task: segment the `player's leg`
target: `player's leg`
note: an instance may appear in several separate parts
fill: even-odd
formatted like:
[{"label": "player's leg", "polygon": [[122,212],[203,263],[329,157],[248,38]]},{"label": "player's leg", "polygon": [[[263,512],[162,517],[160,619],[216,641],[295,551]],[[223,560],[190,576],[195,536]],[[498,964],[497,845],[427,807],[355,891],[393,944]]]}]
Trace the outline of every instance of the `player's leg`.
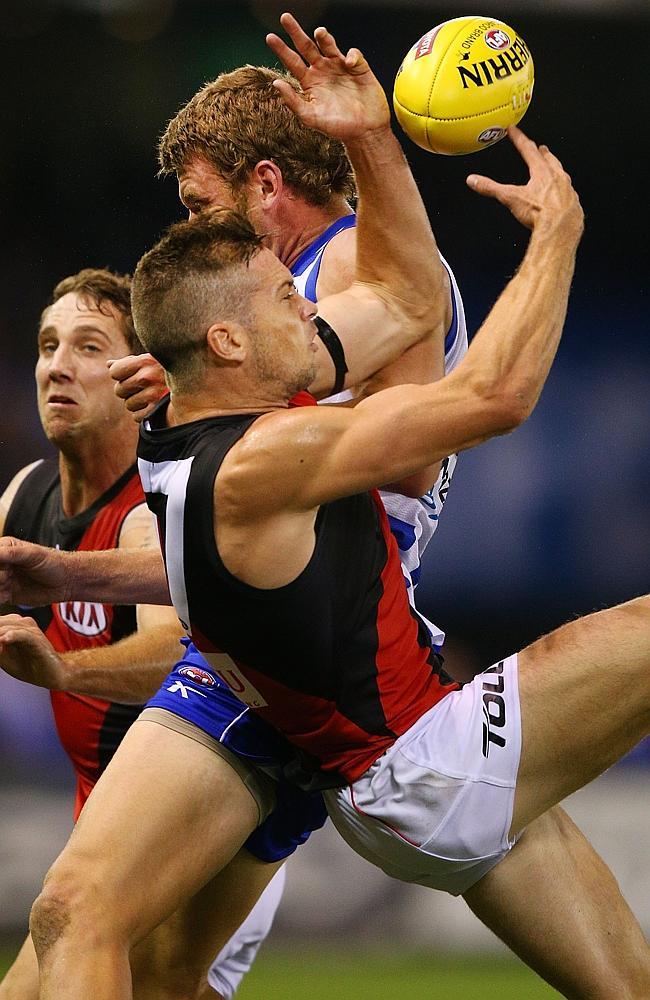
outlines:
[{"label": "player's leg", "polygon": [[119,1000],[132,997],[129,951],[232,859],[246,838],[261,820],[258,802],[235,769],[201,742],[154,722],[139,720],[133,725],[89,798],[67,846],[48,874],[42,893],[33,906],[31,928],[40,968],[42,1000]]},{"label": "player's leg", "polygon": [[217,996],[223,1000],[231,1000],[244,976],[250,969],[262,944],[268,935],[282,897],[286,876],[286,871],[283,865],[269,883],[244,922],[217,956],[212,964],[208,974],[208,984],[200,994],[198,1000],[215,1000]]},{"label": "player's leg", "polygon": [[558,806],[531,823],[518,842],[500,863],[463,895],[474,913],[532,968],[566,997],[594,1000],[639,1000],[650,996],[650,954],[641,929],[626,903],[612,874],[568,816]]},{"label": "player's leg", "polygon": [[[268,932],[271,920],[265,924],[253,915],[267,895],[280,864],[269,864],[258,860],[243,848],[223,870],[132,950],[130,959],[135,1000],[199,1000],[204,996],[214,1000],[231,996],[243,975],[251,965],[258,947]],[[223,970],[216,980],[220,988],[218,993],[207,985],[209,970],[221,964]],[[230,955],[240,955],[241,971],[235,980],[227,964]],[[273,915],[279,902],[282,884],[274,898]],[[245,948],[253,941],[257,943],[249,955]]]},{"label": "player's leg", "polygon": [[29,935],[22,946],[14,962],[0,984],[0,1000],[39,1000],[38,966],[36,956],[31,938]]},{"label": "player's leg", "polygon": [[534,643],[519,655],[519,696],[521,711],[522,743],[511,830],[516,832],[554,805],[601,773],[619,759],[650,732],[650,598],[645,597],[573,621]]}]

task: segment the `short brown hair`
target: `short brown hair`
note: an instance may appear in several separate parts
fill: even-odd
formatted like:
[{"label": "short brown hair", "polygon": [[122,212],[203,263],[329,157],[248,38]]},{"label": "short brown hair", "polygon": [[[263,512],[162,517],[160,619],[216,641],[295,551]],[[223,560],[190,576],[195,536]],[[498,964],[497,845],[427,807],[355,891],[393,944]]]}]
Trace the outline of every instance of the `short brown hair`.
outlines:
[{"label": "short brown hair", "polygon": [[101,313],[103,304],[109,302],[119,311],[123,321],[123,333],[131,354],[142,354],[144,350],[136,334],[131,311],[131,277],[113,272],[107,268],[101,269],[87,268],[61,280],[54,288],[49,305],[52,305],[68,293],[75,293],[90,300]]},{"label": "short brown hair", "polygon": [[209,162],[236,192],[243,185],[259,160],[270,159],[279,167],[286,183],[313,205],[325,205],[335,193],[351,199],[355,193],[354,175],[342,142],[306,126],[287,108],[272,81],[286,79],[296,90],[300,90],[297,81],[287,73],[261,66],[246,65],[208,82],[171,120],[159,143],[159,160],[162,174],[179,173],[192,156],[199,155]]},{"label": "short brown hair", "polygon": [[246,285],[247,268],[242,269],[261,248],[262,240],[244,215],[229,209],[219,208],[191,220],[177,223],[170,227],[159,242],[141,258],[134,273],[132,285],[132,308],[137,333],[146,348],[172,376],[178,387],[199,373],[207,348],[205,336],[211,324],[220,319],[236,319],[247,323],[250,318],[250,285]]}]

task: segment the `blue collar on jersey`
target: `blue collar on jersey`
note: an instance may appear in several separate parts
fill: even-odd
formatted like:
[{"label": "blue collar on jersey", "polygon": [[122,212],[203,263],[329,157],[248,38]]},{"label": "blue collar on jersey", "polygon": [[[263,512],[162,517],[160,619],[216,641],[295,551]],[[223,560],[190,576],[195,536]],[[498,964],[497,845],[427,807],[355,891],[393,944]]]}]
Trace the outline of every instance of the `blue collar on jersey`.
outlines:
[{"label": "blue collar on jersey", "polygon": [[356,214],[349,214],[340,218],[333,223],[301,253],[290,269],[292,274],[298,276],[310,264],[321,249],[336,235],[345,229],[351,228],[356,225]]}]

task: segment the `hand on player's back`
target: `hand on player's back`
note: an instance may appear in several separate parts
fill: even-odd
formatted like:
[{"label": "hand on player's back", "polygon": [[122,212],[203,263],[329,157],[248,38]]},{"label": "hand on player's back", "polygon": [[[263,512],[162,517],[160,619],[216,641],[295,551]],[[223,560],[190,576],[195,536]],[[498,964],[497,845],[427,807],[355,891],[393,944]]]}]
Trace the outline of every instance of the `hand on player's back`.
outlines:
[{"label": "hand on player's back", "polygon": [[288,107],[307,125],[333,137],[348,141],[361,138],[364,134],[390,126],[390,112],[384,91],[360,51],[354,47],[345,55],[340,51],[332,34],[322,27],[315,29],[314,40],[308,36],[294,17],[285,13],[280,20],[295,47],[295,51],[274,33],[267,36],[267,43],[273,52],[300,84],[303,93],[296,92],[286,81],[277,80],[276,85]]},{"label": "hand on player's back", "polygon": [[468,176],[467,183],[477,193],[494,198],[509,209],[518,221],[531,230],[543,225],[553,228],[560,226],[579,238],[583,228],[583,214],[577,194],[573,188],[570,176],[566,173],[561,163],[545,145],[538,146],[514,125],[508,131],[509,138],[527,165],[530,174],[528,182],[524,185],[502,184],[485,176],[474,174]]}]

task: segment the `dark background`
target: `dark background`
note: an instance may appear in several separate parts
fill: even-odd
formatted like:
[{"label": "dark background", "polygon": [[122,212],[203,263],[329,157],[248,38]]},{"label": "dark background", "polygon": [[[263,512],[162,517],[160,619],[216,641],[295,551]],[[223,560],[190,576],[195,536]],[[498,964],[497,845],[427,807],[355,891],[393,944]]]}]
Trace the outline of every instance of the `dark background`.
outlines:
[{"label": "dark background", "polygon": [[[485,4],[485,11],[516,26],[532,50],[536,67],[535,95],[523,125],[532,137],[548,144],[563,160],[581,196],[587,220],[563,346],[537,410],[525,428],[462,457],[420,589],[423,611],[449,631],[451,654],[485,665],[572,616],[644,592],[650,579],[648,499],[650,388],[648,326],[647,86],[650,15],[647,5],[582,6],[579,14],[565,4]],[[244,62],[270,62],[263,39],[282,7],[271,3],[124,3],[3,4],[0,11],[2,244],[0,248],[0,488],[23,465],[49,451],[37,425],[32,373],[38,316],[55,282],[82,267],[107,265],[127,272],[168,223],[182,216],[174,182],[156,180],[155,144],[166,122],[206,79]],[[524,177],[522,166],[507,142],[473,157],[445,158],[426,154],[404,141],[443,251],[453,267],[464,296],[470,332],[474,331],[522,256],[527,235],[498,204],[477,198],[463,183],[468,172],[482,172],[507,181]],[[307,27],[326,22],[343,46],[360,45],[388,90],[404,52],[435,23],[466,12],[460,5],[324,3],[293,4]],[[0,715],[1,771],[38,770],[33,708],[6,680]],[[607,669],[608,650],[594,648],[594,669]]]}]

